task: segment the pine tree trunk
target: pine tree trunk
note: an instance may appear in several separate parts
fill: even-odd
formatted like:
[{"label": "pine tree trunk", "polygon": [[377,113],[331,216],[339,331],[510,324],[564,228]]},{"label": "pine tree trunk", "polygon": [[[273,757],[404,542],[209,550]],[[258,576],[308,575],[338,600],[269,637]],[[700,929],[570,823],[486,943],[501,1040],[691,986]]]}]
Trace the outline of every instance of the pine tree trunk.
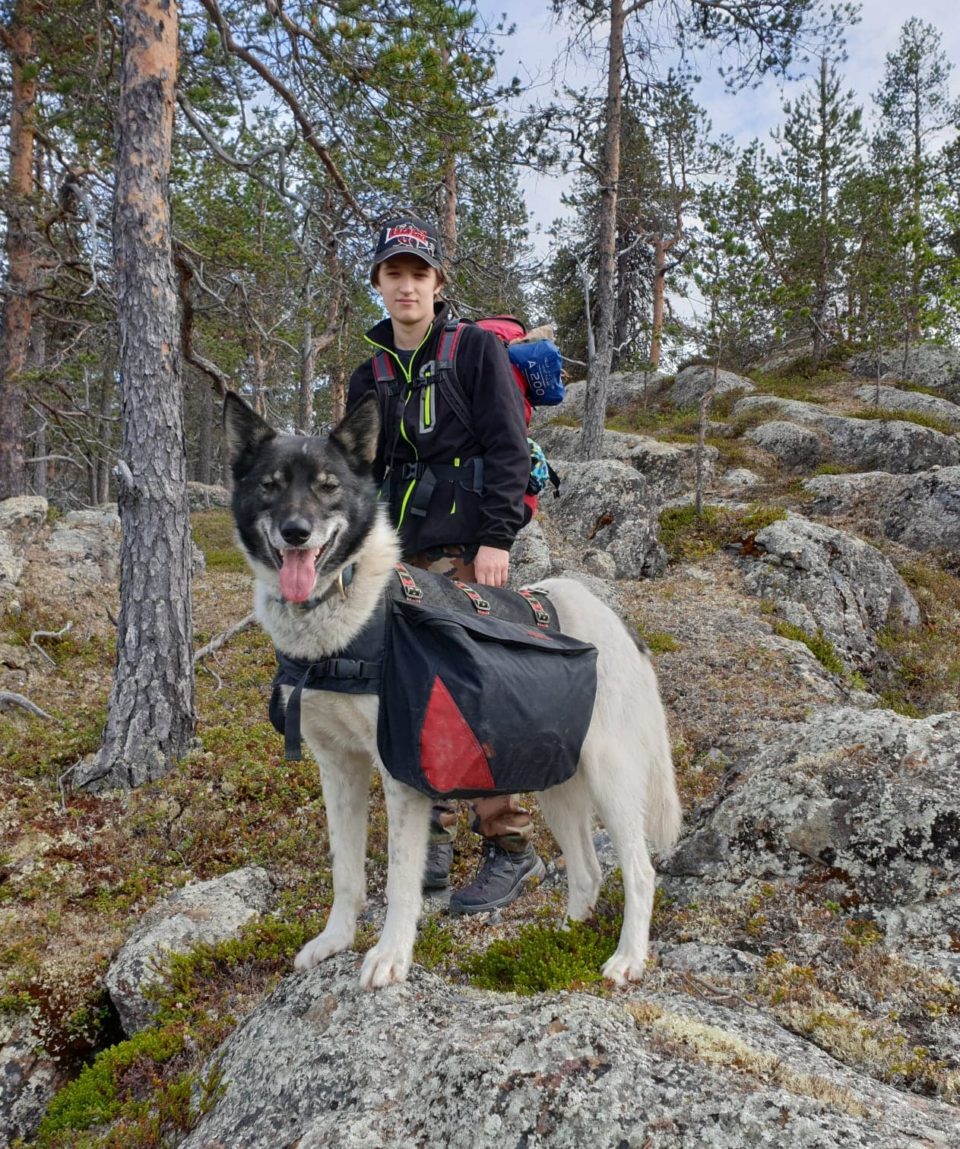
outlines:
[{"label": "pine tree trunk", "polygon": [[312,428],[313,386],[315,374],[316,352],[314,347],[313,326],[311,320],[305,320],[301,351],[296,428],[308,434]]},{"label": "pine tree trunk", "polygon": [[24,494],[26,490],[24,458],[24,416],[25,400],[22,377],[29,351],[35,278],[35,228],[33,198],[34,121],[37,85],[33,60],[34,48],[31,24],[35,6],[32,0],[17,0],[8,32],[12,48],[12,95],[9,129],[9,196],[7,204],[6,258],[7,270],[0,330],[0,499]]},{"label": "pine tree trunk", "polygon": [[611,0],[607,89],[605,105],[605,132],[601,196],[597,288],[598,323],[595,355],[588,369],[583,425],[580,441],[580,456],[586,460],[597,459],[601,453],[606,413],[606,398],[613,348],[616,278],[616,224],[619,175],[623,69],[624,7],[622,0]]},{"label": "pine tree trunk", "polygon": [[654,238],[654,272],[653,276],[651,339],[649,359],[654,370],[659,368],[662,349],[662,339],[665,311],[666,246],[662,237],[658,234]]},{"label": "pine tree trunk", "polygon": [[98,401],[97,436],[98,445],[97,474],[97,504],[102,505],[110,501],[110,458],[112,454],[114,440],[113,423],[110,417],[113,407],[116,365],[111,356],[104,361],[100,376]]},{"label": "pine tree trunk", "polygon": [[[46,498],[48,494],[48,470],[49,464],[45,459],[47,452],[47,419],[45,415],[36,414],[32,423],[33,457],[44,461],[30,465],[27,490],[39,496]],[[36,372],[42,371],[46,364],[46,325],[34,317],[31,327],[31,338],[28,356],[28,370]]]},{"label": "pine tree trunk", "polygon": [[200,407],[198,433],[197,481],[209,486],[212,482],[213,434],[214,413],[213,392],[208,382],[204,380],[201,384],[199,398]]},{"label": "pine tree trunk", "polygon": [[177,8],[174,0],[122,0],[123,58],[120,98],[114,228],[120,346],[122,454],[116,470],[121,521],[121,599],[116,664],[104,743],[96,764],[78,780],[87,785],[132,787],[163,775],[191,746],[194,728],[193,643],[191,607],[191,545],[185,481],[186,463],[182,408],[176,283],[172,260],[168,189],[177,59]]}]

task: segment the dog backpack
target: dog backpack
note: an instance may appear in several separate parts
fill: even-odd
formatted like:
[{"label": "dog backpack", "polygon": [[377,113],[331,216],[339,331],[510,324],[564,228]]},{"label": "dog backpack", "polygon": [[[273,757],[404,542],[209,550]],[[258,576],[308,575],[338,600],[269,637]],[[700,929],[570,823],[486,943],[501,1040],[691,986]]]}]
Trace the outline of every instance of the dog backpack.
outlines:
[{"label": "dog backpack", "polygon": [[[512,315],[486,317],[475,321],[475,325],[493,333],[506,348],[514,377],[524,401],[525,422],[529,428],[533,407],[560,403],[564,397],[561,356],[552,340],[545,339],[527,343],[516,343],[526,335],[525,325]],[[469,428],[471,424],[468,401],[458,377],[456,366],[456,353],[464,323],[469,321],[454,319],[446,323],[441,334],[436,357],[436,371],[442,385],[446,384],[444,394],[457,416]],[[560,495],[560,478],[548,462],[538,443],[528,437],[531,460],[530,476],[524,499],[532,517],[537,508],[539,495],[548,483],[553,485],[555,498]]]},{"label": "dog backpack", "polygon": [[416,580],[404,564],[396,564],[397,582],[391,584],[365,628],[341,651],[314,663],[280,654],[270,705],[270,721],[284,735],[287,759],[299,759],[302,690],[379,695],[377,749],[388,772],[399,781],[435,798],[472,797],[543,790],[566,781],[575,772],[592,715],[596,692],[596,647],[559,632],[555,610],[544,592],[537,590],[512,591],[471,585],[418,569]]}]

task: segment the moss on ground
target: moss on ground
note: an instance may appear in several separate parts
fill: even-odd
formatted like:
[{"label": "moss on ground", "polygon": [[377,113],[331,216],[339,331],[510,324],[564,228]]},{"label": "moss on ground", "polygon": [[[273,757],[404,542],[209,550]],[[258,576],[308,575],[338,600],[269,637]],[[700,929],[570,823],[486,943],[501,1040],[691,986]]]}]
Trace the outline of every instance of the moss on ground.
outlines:
[{"label": "moss on ground", "polygon": [[708,504],[698,513],[693,504],[668,508],[661,513],[659,521],[661,542],[667,550],[671,561],[699,561],[728,545],[744,542],[771,523],[786,518],[786,510],[774,505],[754,504],[744,512]]},{"label": "moss on ground", "polygon": [[855,418],[867,420],[907,422],[934,430],[947,435],[953,435],[955,428],[950,422],[927,413],[897,408],[890,409],[866,406],[856,412]]}]

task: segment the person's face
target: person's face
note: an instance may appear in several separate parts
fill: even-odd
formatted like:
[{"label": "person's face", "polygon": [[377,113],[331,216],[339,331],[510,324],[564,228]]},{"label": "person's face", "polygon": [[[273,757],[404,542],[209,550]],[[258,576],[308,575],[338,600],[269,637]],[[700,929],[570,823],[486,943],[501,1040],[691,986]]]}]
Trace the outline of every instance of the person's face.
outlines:
[{"label": "person's face", "polygon": [[434,302],[441,285],[441,278],[437,270],[416,256],[409,254],[402,254],[384,261],[377,269],[376,287],[382,298],[389,314],[394,323],[408,329],[421,327],[432,322],[434,313]]}]

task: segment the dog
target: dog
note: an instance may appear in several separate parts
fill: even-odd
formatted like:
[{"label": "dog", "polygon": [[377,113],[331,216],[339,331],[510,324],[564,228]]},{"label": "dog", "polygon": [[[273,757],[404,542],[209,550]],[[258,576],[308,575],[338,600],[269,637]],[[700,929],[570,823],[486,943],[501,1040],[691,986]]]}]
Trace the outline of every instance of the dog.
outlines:
[{"label": "dog", "polygon": [[[398,544],[371,476],[379,432],[379,408],[373,397],[355,406],[326,438],[278,433],[235,394],[227,394],[224,409],[225,440],[232,477],[232,505],[238,542],[255,576],[255,613],[279,652],[312,662],[340,652],[375,612],[399,560]],[[603,976],[618,985],[641,977],[646,963],[655,878],[645,839],[663,851],[678,837],[681,819],[665,716],[651,662],[616,615],[574,579],[550,578],[538,584],[556,607],[562,632],[597,646],[597,695],[574,777],[537,795],[543,814],[565,858],[568,887],[567,917],[575,922],[589,916],[601,887],[601,872],[592,839],[592,815],[596,811],[614,843],[623,875],[625,902],[623,926],[616,951],[603,966]],[[294,968],[303,971],[352,946],[359,912],[365,904],[365,862],[368,794],[373,767],[380,770],[386,802],[389,832],[386,917],[380,938],[363,960],[360,981],[368,989],[404,981],[412,961],[426,857],[431,798],[393,779],[379,759],[377,748],[378,695],[303,690],[300,728],[320,768],[332,858],[334,899],[324,930],[299,951]],[[551,729],[551,715],[543,715],[544,729]]]}]

